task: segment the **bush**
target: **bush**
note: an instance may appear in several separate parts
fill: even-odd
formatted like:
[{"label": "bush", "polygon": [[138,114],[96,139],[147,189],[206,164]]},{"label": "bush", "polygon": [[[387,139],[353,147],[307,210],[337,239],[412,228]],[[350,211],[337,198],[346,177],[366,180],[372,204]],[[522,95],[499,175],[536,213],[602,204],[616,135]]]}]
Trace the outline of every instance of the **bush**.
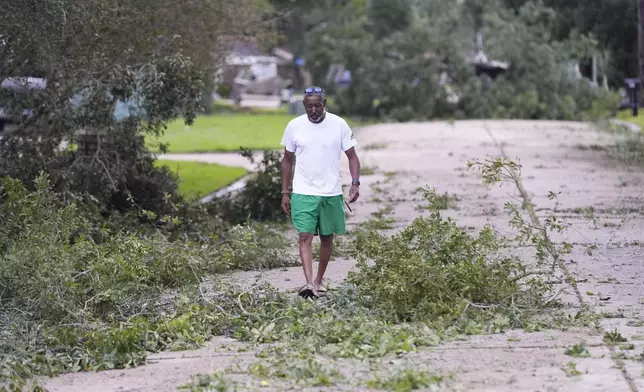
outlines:
[{"label": "bush", "polygon": [[[280,152],[269,150],[264,150],[262,160],[257,163],[257,169],[254,175],[248,181],[243,189],[239,193],[220,198],[211,202],[207,209],[211,212],[234,224],[240,224],[249,220],[259,221],[282,222],[287,219],[281,209],[281,157]],[[253,152],[248,150],[242,150],[242,155],[249,159],[254,164]]]}]

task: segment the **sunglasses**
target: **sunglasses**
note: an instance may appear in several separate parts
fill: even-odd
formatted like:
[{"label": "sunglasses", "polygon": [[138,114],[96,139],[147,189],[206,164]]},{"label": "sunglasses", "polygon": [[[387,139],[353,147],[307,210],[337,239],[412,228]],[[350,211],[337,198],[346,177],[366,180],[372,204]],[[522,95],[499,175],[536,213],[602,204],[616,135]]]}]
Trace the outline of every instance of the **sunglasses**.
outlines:
[{"label": "sunglasses", "polygon": [[305,94],[321,93],[324,94],[324,90],[322,88],[318,87],[309,87],[305,89]]}]

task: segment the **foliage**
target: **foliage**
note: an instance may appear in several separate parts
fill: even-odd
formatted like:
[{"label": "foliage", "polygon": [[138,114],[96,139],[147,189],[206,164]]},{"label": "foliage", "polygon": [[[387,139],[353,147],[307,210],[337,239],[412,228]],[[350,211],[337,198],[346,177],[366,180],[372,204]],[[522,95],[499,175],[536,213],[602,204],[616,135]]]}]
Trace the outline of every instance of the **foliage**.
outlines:
[{"label": "foliage", "polygon": [[278,18],[277,29],[281,34],[281,41],[293,46],[293,51],[294,55],[300,57],[306,53],[310,47],[309,34],[316,31],[320,25],[338,18],[343,18],[346,13],[347,8],[366,11],[366,0],[330,0],[322,4],[314,0],[270,0],[274,15]]},{"label": "foliage", "polygon": [[[388,238],[373,232],[362,241],[358,255],[358,271],[350,274],[349,279],[365,296],[368,305],[380,310],[394,321],[417,321],[435,319],[458,320],[469,307],[484,309],[508,308],[517,304],[528,307],[536,306],[534,299],[524,296],[518,281],[526,276],[526,268],[518,260],[505,257],[494,257],[498,242],[490,228],[483,229],[475,239],[449,219],[445,220],[437,211],[427,218],[418,218],[401,232]],[[373,260],[373,266],[367,264],[367,260]]]},{"label": "foliage", "polygon": [[[161,232],[130,234],[118,231],[105,236],[86,233],[88,223],[75,203],[61,205],[45,176],[37,179],[32,193],[16,180],[6,180],[3,187],[5,202],[2,209],[0,258],[5,267],[0,275],[3,296],[0,317],[4,357],[0,365],[2,381],[24,382],[26,377],[39,374],[132,367],[144,362],[148,352],[187,349],[201,344],[213,334],[226,335],[258,347],[260,361],[250,366],[247,372],[259,378],[275,378],[301,385],[332,385],[347,379],[332,359],[374,361],[390,355],[402,356],[460,334],[496,333],[518,326],[533,330],[546,324],[558,293],[552,294],[550,264],[561,250],[540,233],[538,223],[511,217],[519,232],[544,243],[537,246],[536,263],[504,256],[500,241],[488,227],[474,237],[437,212],[416,220],[398,234],[388,239],[372,231],[362,232],[348,250],[360,260],[357,271],[325,297],[314,302],[281,293],[267,285],[238,288],[208,276],[234,269],[255,269],[291,265],[296,260],[285,252],[282,238],[257,226],[236,226],[195,243],[182,237],[170,242]],[[372,379],[370,385],[403,390],[440,383],[443,378],[422,372],[401,371],[388,379]],[[486,182],[494,183],[501,179],[513,179],[517,184],[516,163],[498,159],[480,164]],[[208,385],[224,389],[231,385],[219,375],[197,379],[193,391]],[[582,317],[555,319],[558,323],[583,322]],[[424,196],[431,203],[439,198],[429,189]],[[367,380],[352,380],[362,387]]]},{"label": "foliage", "polygon": [[[556,11],[565,6],[550,7],[539,1],[523,1],[510,7],[502,1],[481,2],[477,0],[465,1],[458,5],[448,0],[426,0],[413,3],[413,16],[408,23],[405,14],[387,12],[388,24],[373,33],[369,21],[370,11],[353,6],[352,2],[342,6],[342,14],[336,17],[332,13],[307,34],[301,34],[300,41],[308,42],[307,65],[318,83],[332,83],[325,78],[331,64],[343,64],[351,72],[352,84],[345,88],[329,85],[326,89],[335,94],[333,109],[345,115],[376,116],[398,121],[443,118],[509,118],[582,120],[588,111],[612,110],[617,103],[615,95],[600,88],[592,88],[588,79],[577,79],[570,67],[599,50],[599,43],[588,28],[562,35],[556,30],[563,23]],[[484,50],[489,59],[510,63],[509,70],[492,81],[488,75],[476,76],[471,57],[478,51],[474,37],[478,31],[485,37]]]},{"label": "foliage", "polygon": [[411,16],[412,10],[410,2],[407,0],[392,2],[385,0],[372,0],[368,11],[369,19],[369,24],[370,30],[377,39],[383,38],[397,31],[405,30],[411,21]]},{"label": "foliage", "polygon": [[[223,238],[216,235],[208,242],[194,243],[189,240],[170,241],[160,233],[144,235],[139,233],[107,232],[106,227],[93,236],[87,217],[79,213],[80,207],[75,203],[61,204],[45,174],[36,179],[33,191],[29,191],[16,179],[6,179],[3,184],[0,256],[3,267],[0,271],[0,287],[2,306],[0,321],[4,355],[0,367],[3,380],[35,374],[54,374],[64,371],[95,370],[135,366],[143,362],[148,352],[169,349],[184,349],[203,342],[209,335],[225,333],[235,320],[221,316],[227,306],[239,306],[233,294],[228,305],[221,299],[216,308],[204,308],[210,302],[200,296],[206,276],[237,269],[261,269],[294,264],[295,259],[284,252],[286,244],[280,235],[250,226],[232,226]],[[227,287],[215,285],[225,292]],[[24,357],[33,358],[25,363]]]},{"label": "foliage", "polygon": [[319,387],[329,387],[334,384],[333,379],[337,379],[342,377],[340,373],[330,365],[329,361],[325,361],[323,358],[314,356],[304,356],[300,353],[296,353],[289,356],[284,356],[276,359],[268,366],[258,363],[253,364],[249,367],[249,371],[255,376],[266,378],[290,379],[305,385],[309,385]]},{"label": "foliage", "polygon": [[564,353],[569,356],[585,358],[586,357],[591,357],[591,355],[585,342],[581,342],[574,345],[566,349]]},{"label": "foliage", "polygon": [[[280,166],[281,154],[271,150],[264,150],[261,161],[257,162],[257,170],[239,193],[224,196],[211,202],[208,209],[230,223],[240,224],[247,220],[281,222],[285,220],[284,214],[281,210],[281,189],[279,185],[281,181],[281,171]],[[255,163],[253,151],[242,149],[242,155],[249,159],[251,163]]]},{"label": "foliage", "polygon": [[[638,64],[637,47],[634,43],[638,33],[637,28],[638,22],[638,6],[636,1],[626,0],[605,1],[601,0],[574,0],[562,2],[557,0],[541,0],[544,5],[555,10],[555,16],[552,27],[552,33],[556,40],[563,40],[578,34],[592,35],[598,43],[598,53],[608,57],[607,70],[606,70],[609,83],[613,86],[622,87],[624,78],[636,77],[638,73]],[[505,4],[513,10],[518,10],[528,1],[524,0],[504,0]],[[591,62],[589,58],[584,58],[582,64],[582,70],[586,76],[591,76],[590,66]]]},{"label": "foliage", "polygon": [[[517,162],[502,157],[483,161],[477,160],[468,162],[468,168],[473,168],[481,171],[484,183],[488,185],[501,184],[508,182],[514,185],[521,196],[522,204],[508,202],[503,206],[511,219],[509,224],[516,232],[515,240],[521,245],[528,244],[535,246],[535,256],[537,265],[541,267],[546,266],[551,263],[552,272],[557,268],[561,268],[567,279],[573,279],[563,261],[561,256],[571,252],[573,246],[570,242],[554,243],[550,238],[551,232],[562,233],[570,227],[566,221],[554,215],[547,216],[542,223],[536,212],[536,209],[523,184],[521,177],[521,165]],[[548,198],[558,204],[558,197],[556,193],[549,191]],[[522,209],[528,213],[527,218],[523,216]],[[576,283],[571,282],[571,283],[576,290]]]},{"label": "foliage", "polygon": [[587,111],[598,110],[597,105],[608,110],[617,105],[617,96],[600,89],[591,87],[589,79],[578,80],[569,72],[568,67],[578,59],[592,53],[597,43],[584,37],[560,42],[553,40],[551,30],[555,14],[553,10],[528,1],[517,13],[499,12],[495,15],[484,15],[484,33],[486,37],[486,53],[490,58],[501,59],[511,64],[511,70],[500,78],[489,88],[470,91],[464,103],[470,111],[480,111],[476,114],[482,117],[507,118],[580,120]]},{"label": "foliage", "polygon": [[179,390],[187,390],[191,392],[227,392],[231,390],[237,391],[236,384],[227,378],[224,372],[215,372],[217,373],[206,375],[201,374],[194,377],[194,381],[191,383],[180,387]]},{"label": "foliage", "polygon": [[367,385],[372,388],[384,389],[399,392],[405,392],[440,384],[442,377],[430,375],[425,372],[409,369],[405,370],[393,375],[387,379],[380,379],[370,380]]},{"label": "foliage", "polygon": [[[0,17],[0,80],[18,76],[22,85],[27,83],[24,77],[42,77],[47,85],[42,89],[23,89],[20,94],[2,89],[0,102],[16,126],[4,133],[0,145],[0,174],[20,179],[28,185],[42,171],[49,173],[55,190],[74,198],[90,195],[109,209],[129,210],[141,207],[160,213],[165,213],[163,200],[166,194],[176,196],[176,178],[166,170],[157,169],[143,141],[146,135],[159,136],[168,122],[179,117],[190,123],[201,109],[200,102],[213,70],[222,60],[233,41],[244,41],[266,30],[271,23],[262,23],[264,12],[257,9],[254,0],[230,1],[213,0],[178,2],[171,0],[152,2],[121,1],[108,4],[101,0],[82,2],[63,0],[47,6],[24,7],[4,0]],[[76,144],[80,131],[101,134],[98,151],[69,150],[64,144]],[[32,113],[24,118],[25,109]]]}]

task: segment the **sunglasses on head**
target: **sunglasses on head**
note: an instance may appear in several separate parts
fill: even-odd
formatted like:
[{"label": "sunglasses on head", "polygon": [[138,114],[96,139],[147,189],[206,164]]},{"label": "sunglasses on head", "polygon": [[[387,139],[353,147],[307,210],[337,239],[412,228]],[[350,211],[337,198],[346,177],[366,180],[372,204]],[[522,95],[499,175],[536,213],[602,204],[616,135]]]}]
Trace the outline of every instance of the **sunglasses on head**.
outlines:
[{"label": "sunglasses on head", "polygon": [[318,87],[309,87],[305,89],[305,94],[321,93],[324,94],[324,90],[322,88]]}]

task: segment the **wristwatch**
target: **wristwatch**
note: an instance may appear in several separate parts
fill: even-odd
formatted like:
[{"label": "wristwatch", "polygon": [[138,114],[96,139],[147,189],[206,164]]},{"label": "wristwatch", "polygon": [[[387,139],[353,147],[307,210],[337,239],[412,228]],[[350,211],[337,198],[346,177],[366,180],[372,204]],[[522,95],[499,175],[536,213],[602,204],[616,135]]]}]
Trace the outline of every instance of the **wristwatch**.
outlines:
[{"label": "wristwatch", "polygon": [[351,184],[354,185],[360,186],[360,182],[359,179],[353,179]]}]

